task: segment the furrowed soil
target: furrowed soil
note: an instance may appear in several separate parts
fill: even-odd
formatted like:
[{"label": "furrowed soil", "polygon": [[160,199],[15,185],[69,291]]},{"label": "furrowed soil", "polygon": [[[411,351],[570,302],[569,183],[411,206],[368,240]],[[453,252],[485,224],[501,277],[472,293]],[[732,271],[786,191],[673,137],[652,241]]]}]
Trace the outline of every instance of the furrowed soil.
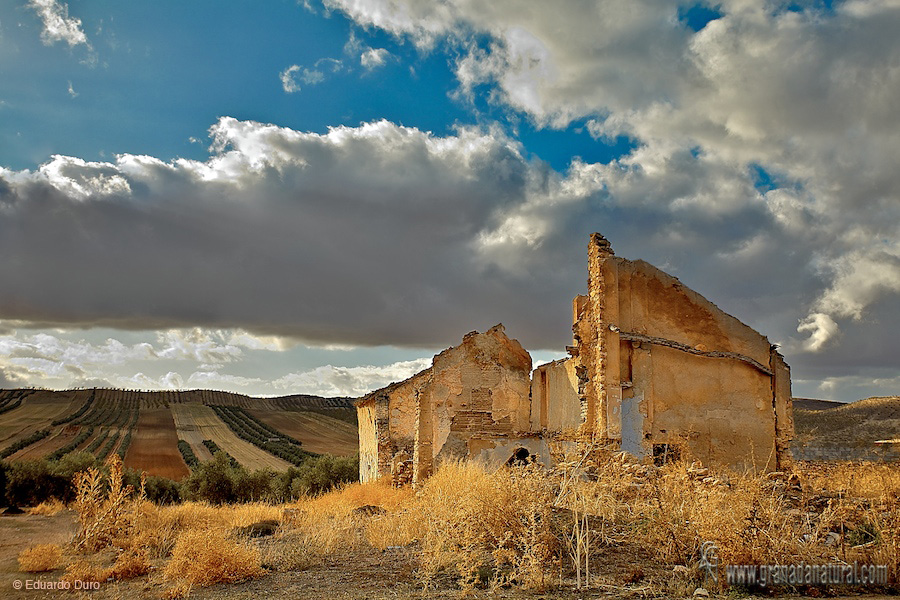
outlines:
[{"label": "furrowed soil", "polygon": [[178,439],[172,413],[166,408],[141,410],[136,429],[132,434],[131,444],[125,456],[125,466],[144,471],[151,475],[157,475],[179,480],[190,474],[190,470],[185,463],[177,447]]},{"label": "furrowed soil", "polygon": [[353,424],[311,411],[293,411],[254,409],[247,411],[253,416],[276,429],[301,441],[303,449],[315,453],[328,453],[338,456],[351,456],[359,452],[358,429]]},{"label": "furrowed soil", "polygon": [[90,395],[89,391],[77,391],[57,392],[37,390],[25,397],[20,406],[0,416],[0,449],[30,435],[34,432],[49,426],[53,420],[69,414],[80,407]]},{"label": "furrowed soil", "polygon": [[[17,452],[9,457],[8,460],[13,462],[23,460],[35,460],[40,459],[70,443],[81,431],[84,427],[68,425],[58,429],[48,437]],[[91,436],[87,442],[88,444],[94,436]]]},{"label": "furrowed soil", "polygon": [[[199,435],[199,441],[211,439],[224,451],[229,454],[242,465],[251,470],[270,468],[276,470],[287,470],[291,465],[286,461],[270,454],[248,442],[239,438],[215,413],[211,407],[196,403],[185,403],[177,405],[172,405],[177,415],[178,428],[178,437],[187,441],[194,447]],[[172,445],[177,453],[177,439]],[[196,455],[202,460],[200,453],[195,450]],[[210,456],[207,451],[204,456]]]},{"label": "furrowed soil", "polygon": [[176,426],[177,435],[179,439],[188,442],[196,456],[201,461],[205,461],[212,460],[213,456],[206,446],[202,443],[204,439],[209,439],[203,437],[204,434],[195,417],[197,411],[194,407],[200,405],[197,403],[180,403],[170,405]]}]

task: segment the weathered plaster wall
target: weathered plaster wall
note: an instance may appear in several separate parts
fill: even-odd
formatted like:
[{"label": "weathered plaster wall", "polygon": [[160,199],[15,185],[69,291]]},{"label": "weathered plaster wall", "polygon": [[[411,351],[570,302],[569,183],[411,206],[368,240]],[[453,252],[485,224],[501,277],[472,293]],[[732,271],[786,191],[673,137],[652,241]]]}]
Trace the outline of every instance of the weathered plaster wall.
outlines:
[{"label": "weathered plaster wall", "polygon": [[695,458],[711,463],[774,468],[789,457],[789,443],[794,431],[791,420],[789,370],[767,339],[667,274],[643,261],[630,261],[614,256],[607,240],[595,233],[589,245],[589,295],[575,298],[575,346],[571,351],[580,383],[579,396],[586,417],[583,430],[597,438],[618,441],[623,449],[642,457],[652,454],[654,444],[682,443]]},{"label": "weathered plaster wall", "polygon": [[426,370],[396,385],[388,396],[389,420],[389,428],[394,452],[404,450],[412,456],[416,427],[416,400],[418,395],[430,380],[430,373]]},{"label": "weathered plaster wall", "polygon": [[507,337],[502,326],[497,326],[484,333],[473,332],[465,336],[462,343],[441,353],[434,358],[427,395],[430,413],[419,425],[420,439],[430,438],[432,455],[417,462],[420,470],[413,479],[417,481],[429,475],[434,463],[442,460],[467,457],[486,447],[483,441],[529,431],[531,357],[518,342]]},{"label": "weathered plaster wall", "polygon": [[[431,371],[425,370],[405,381],[392,384],[368,395],[356,403],[360,443],[360,480],[364,482],[374,481],[383,477],[398,477],[397,470],[411,468],[415,442],[416,414],[419,390],[427,386]],[[398,458],[410,463],[409,465],[398,464]]]},{"label": "weathered plaster wall", "polygon": [[581,403],[578,394],[578,379],[575,372],[575,362],[571,359],[562,359],[536,367],[532,375],[531,392],[530,428],[532,432],[550,431],[557,432],[579,428],[582,423]]},{"label": "weathered plaster wall", "polygon": [[[496,449],[498,439],[516,439],[521,432],[527,435],[529,430],[531,357],[518,342],[507,337],[502,324],[482,333],[473,332],[466,335],[460,345],[448,349],[434,357],[432,367],[403,382],[397,383],[372,393],[357,404],[361,439],[366,435],[367,449],[376,448],[377,459],[361,455],[361,478],[365,481],[390,474],[395,478],[404,477],[408,462],[413,482],[421,481],[431,474],[436,462],[447,459],[470,457]],[[373,426],[364,425],[362,421],[371,421]]]},{"label": "weathered plaster wall", "polygon": [[654,391],[651,416],[646,433],[651,433],[652,443],[684,443],[692,456],[708,464],[726,464],[741,468],[753,466],[775,468],[774,442],[775,422],[770,378],[742,362],[691,355],[674,349],[658,346],[650,350],[653,364],[651,383]]},{"label": "weathered plaster wall", "polygon": [[360,480],[364,482],[375,481],[378,477],[377,469],[378,465],[377,444],[377,437],[375,429],[375,418],[374,403],[357,407],[360,465]]}]

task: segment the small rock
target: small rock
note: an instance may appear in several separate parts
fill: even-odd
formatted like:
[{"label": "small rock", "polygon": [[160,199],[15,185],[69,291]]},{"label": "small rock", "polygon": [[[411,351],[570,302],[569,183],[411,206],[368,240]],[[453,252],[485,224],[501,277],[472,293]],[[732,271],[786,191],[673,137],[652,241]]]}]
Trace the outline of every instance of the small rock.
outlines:
[{"label": "small rock", "polygon": [[709,597],[710,595],[708,591],[704,588],[700,587],[695,590],[693,594],[694,597]]}]

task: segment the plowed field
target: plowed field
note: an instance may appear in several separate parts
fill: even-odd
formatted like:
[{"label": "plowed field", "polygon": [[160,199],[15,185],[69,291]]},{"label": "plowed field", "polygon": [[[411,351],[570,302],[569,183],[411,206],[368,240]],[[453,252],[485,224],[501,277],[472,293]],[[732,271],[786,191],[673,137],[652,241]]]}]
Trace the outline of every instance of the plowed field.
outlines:
[{"label": "plowed field", "polygon": [[[285,471],[291,464],[262,450],[238,437],[218,418],[213,410],[207,406],[197,403],[184,403],[170,406],[177,416],[178,424],[178,436],[187,441],[194,447],[199,433],[199,441],[210,438],[223,450],[232,456],[242,465],[251,470],[266,468]],[[177,453],[177,440],[171,444]],[[202,460],[201,454],[195,449],[197,456]],[[209,456],[208,452],[204,455]]]},{"label": "plowed field", "polygon": [[81,432],[82,427],[76,426],[64,426],[51,433],[48,437],[36,443],[29,446],[10,456],[8,460],[12,461],[27,460],[35,460],[43,458],[49,454],[73,441],[76,436]]},{"label": "plowed field", "polygon": [[4,447],[30,435],[36,431],[49,426],[51,421],[71,413],[78,409],[90,397],[90,391],[75,391],[57,392],[37,390],[27,396],[19,407],[8,412],[0,415],[0,448]]},{"label": "plowed field", "polygon": [[357,427],[347,422],[313,412],[305,411],[291,411],[255,409],[247,411],[253,416],[276,429],[301,441],[305,450],[316,453],[328,453],[338,456],[351,456],[358,452],[358,432]]},{"label": "plowed field", "polygon": [[131,444],[125,456],[125,466],[145,471],[149,474],[162,476],[178,480],[187,476],[190,472],[177,447],[178,438],[172,414],[166,407],[153,409],[141,410],[136,429],[132,434]]}]

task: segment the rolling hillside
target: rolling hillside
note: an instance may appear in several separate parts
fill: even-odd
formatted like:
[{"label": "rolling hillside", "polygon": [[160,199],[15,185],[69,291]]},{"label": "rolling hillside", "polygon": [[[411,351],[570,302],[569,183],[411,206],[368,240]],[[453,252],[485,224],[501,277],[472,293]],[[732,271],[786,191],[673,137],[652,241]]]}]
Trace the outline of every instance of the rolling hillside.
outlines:
[{"label": "rolling hillside", "polygon": [[190,473],[177,444],[183,439],[200,461],[211,459],[209,440],[249,469],[266,468],[284,470],[311,454],[353,455],[358,449],[357,430],[352,399],[295,395],[273,398],[259,398],[213,390],[196,390],[151,392],[103,389],[57,391],[21,390],[0,390],[0,454],[5,460],[15,461],[57,456],[76,450],[91,452],[100,459],[117,452],[123,457],[126,466],[177,479]]},{"label": "rolling hillside", "polygon": [[795,437],[791,450],[796,458],[814,460],[857,460],[887,458],[894,458],[895,448],[875,446],[875,441],[900,438],[900,396],[874,397],[847,404],[837,404],[831,408],[806,409],[794,404]]}]

